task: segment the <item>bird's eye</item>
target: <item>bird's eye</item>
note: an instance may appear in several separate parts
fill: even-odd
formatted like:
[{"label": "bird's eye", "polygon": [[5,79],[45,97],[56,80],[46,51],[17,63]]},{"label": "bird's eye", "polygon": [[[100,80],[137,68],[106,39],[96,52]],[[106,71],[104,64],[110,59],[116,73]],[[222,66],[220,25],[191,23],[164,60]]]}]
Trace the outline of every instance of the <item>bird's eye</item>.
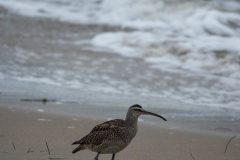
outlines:
[{"label": "bird's eye", "polygon": [[133,109],[136,111],[141,112],[141,109]]}]

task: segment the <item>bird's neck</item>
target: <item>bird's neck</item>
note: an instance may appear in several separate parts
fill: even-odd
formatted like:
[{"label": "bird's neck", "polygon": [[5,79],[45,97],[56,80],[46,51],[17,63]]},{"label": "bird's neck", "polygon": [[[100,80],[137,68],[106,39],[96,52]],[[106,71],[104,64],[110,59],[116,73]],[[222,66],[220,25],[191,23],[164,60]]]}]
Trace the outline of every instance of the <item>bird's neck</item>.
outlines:
[{"label": "bird's neck", "polygon": [[128,126],[131,127],[137,128],[138,117],[134,116],[130,113],[127,113],[126,118],[125,120]]}]

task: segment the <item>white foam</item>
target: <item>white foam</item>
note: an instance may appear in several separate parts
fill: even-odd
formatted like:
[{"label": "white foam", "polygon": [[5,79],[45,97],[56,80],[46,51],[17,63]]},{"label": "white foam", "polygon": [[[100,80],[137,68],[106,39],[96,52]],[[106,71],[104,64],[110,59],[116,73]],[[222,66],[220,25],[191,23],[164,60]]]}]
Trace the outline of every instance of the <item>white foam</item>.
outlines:
[{"label": "white foam", "polygon": [[[163,1],[149,0],[114,0],[116,1],[108,0],[103,0],[98,3],[93,0],[83,0],[79,1],[75,0],[70,1],[60,0],[44,0],[40,1],[28,0],[20,0],[22,1],[14,0],[0,0],[0,4],[12,10],[17,13],[28,16],[35,16],[56,18],[60,20],[69,21],[77,23],[104,23],[116,25],[130,26],[140,28],[165,27],[169,27],[170,24],[172,28],[173,27],[178,27],[179,23],[181,28],[184,24],[184,20],[188,21],[192,17],[198,18],[202,18],[202,15],[197,14],[197,16],[193,13],[198,12],[198,8],[201,7],[200,9],[201,13],[206,13],[210,7],[205,6],[200,4],[196,1],[180,1],[172,2],[167,0]],[[225,10],[236,11],[240,8],[238,3],[230,2],[227,8],[225,4],[223,5]],[[207,5],[220,8],[219,7],[221,3],[219,2],[215,4],[208,2]],[[191,20],[189,25],[197,25],[195,24],[191,24]]]},{"label": "white foam", "polygon": [[46,4],[32,1],[19,1],[13,0],[10,0],[6,1],[0,1],[0,4],[8,8],[17,13],[28,16],[43,16],[47,17],[47,15],[43,12],[41,12],[42,9],[42,11],[45,9],[43,8],[50,7]]},{"label": "white foam", "polygon": [[[240,68],[237,60],[235,61],[233,60],[238,58],[240,49],[240,38],[234,37],[224,37],[200,36],[192,38],[177,39],[173,42],[167,39],[169,37],[158,38],[158,36],[153,33],[137,32],[129,33],[119,32],[111,33],[105,33],[98,35],[93,39],[92,44],[99,47],[105,48],[123,56],[130,57],[137,57],[145,59],[148,63],[158,64],[162,67],[168,68],[170,67],[187,69],[195,71],[214,72],[238,72]],[[224,57],[216,57],[222,53]]]},{"label": "white foam", "polygon": [[151,33],[141,32],[126,33],[124,32],[109,32],[111,33],[106,33],[100,34],[95,37],[94,37],[92,41],[93,45],[97,46],[111,50],[116,53],[120,54],[127,57],[140,57],[144,56],[145,52],[147,49],[151,49],[151,44],[154,43],[153,46],[156,42],[157,44],[157,39]]}]

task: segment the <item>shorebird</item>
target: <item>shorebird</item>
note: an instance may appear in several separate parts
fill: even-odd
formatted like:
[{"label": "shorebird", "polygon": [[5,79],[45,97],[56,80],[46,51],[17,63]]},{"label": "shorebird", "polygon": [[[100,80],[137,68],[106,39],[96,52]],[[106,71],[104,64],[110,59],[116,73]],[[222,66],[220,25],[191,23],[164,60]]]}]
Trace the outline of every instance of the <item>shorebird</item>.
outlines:
[{"label": "shorebird", "polygon": [[164,120],[164,121],[168,121],[163,117],[155,113],[150,112],[143,109],[141,105],[136,104],[130,107],[129,107],[125,120],[120,119],[116,119],[108,121],[105,122],[94,127],[91,132],[81,139],[72,143],[72,145],[80,145],[72,151],[73,154],[81,150],[87,149],[97,153],[95,160],[98,160],[99,155],[102,154],[112,154],[112,160],[114,160],[116,153],[120,152],[122,150],[127,146],[129,145],[131,141],[135,136],[137,132],[137,125],[138,117],[141,115],[150,115],[158,117]]}]

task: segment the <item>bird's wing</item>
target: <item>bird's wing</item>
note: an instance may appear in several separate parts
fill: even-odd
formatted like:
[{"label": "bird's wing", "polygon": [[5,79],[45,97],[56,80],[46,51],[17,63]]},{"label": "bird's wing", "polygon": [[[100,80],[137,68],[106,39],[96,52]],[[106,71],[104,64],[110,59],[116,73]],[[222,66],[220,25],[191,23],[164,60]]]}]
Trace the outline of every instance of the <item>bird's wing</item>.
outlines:
[{"label": "bird's wing", "polygon": [[111,120],[98,125],[94,127],[90,133],[78,141],[77,141],[72,144],[82,144],[89,145],[87,144],[95,145],[99,145],[112,134],[118,134],[120,130],[126,127],[125,121],[120,119],[113,119],[115,120]]},{"label": "bird's wing", "polygon": [[126,126],[126,124],[124,120],[120,119],[116,119],[108,121],[107,121],[94,127],[91,132],[91,133],[93,132],[104,131],[119,128],[117,129],[125,128]]}]

